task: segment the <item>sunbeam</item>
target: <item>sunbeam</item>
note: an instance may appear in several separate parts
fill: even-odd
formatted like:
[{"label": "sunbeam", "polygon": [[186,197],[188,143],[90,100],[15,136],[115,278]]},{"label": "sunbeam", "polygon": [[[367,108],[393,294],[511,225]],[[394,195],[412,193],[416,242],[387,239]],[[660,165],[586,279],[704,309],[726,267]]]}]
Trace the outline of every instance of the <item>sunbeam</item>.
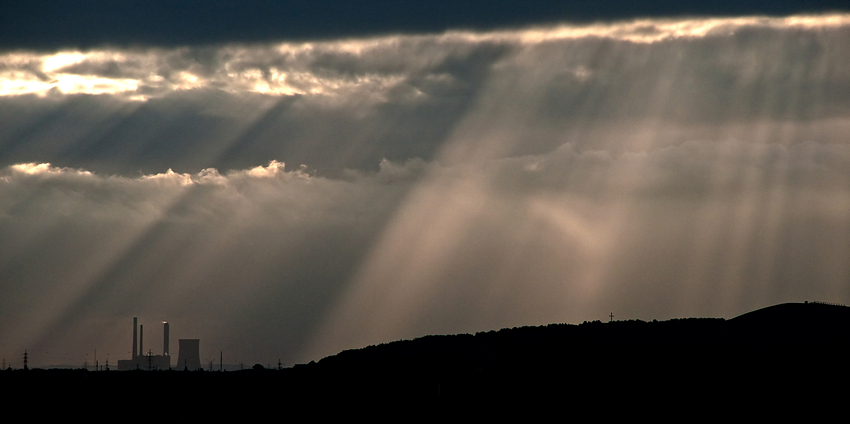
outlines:
[{"label": "sunbeam", "polygon": [[32,364],[79,366],[95,348],[117,360],[129,350],[125,330],[131,317],[170,322],[174,337],[202,338],[202,357],[227,356],[242,363],[307,362],[345,349],[438,333],[474,332],[507,327],[602,319],[612,312],[621,319],[662,319],[686,316],[728,317],[774,303],[815,299],[850,303],[850,142],[850,14],[828,15],[658,18],[475,31],[455,29],[439,33],[195,45],[69,48],[53,51],[0,51],[0,355],[16,359],[19,351],[52,352]]}]

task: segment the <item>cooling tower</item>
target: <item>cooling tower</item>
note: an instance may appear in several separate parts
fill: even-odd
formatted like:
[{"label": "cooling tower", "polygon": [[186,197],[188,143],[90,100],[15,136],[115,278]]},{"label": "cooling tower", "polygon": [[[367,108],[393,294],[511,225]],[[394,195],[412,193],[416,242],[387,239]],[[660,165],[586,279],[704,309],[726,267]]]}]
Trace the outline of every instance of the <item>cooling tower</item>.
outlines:
[{"label": "cooling tower", "polygon": [[180,339],[179,344],[178,361],[176,365],[176,369],[181,369],[196,370],[201,368],[201,363],[199,353],[199,339]]}]

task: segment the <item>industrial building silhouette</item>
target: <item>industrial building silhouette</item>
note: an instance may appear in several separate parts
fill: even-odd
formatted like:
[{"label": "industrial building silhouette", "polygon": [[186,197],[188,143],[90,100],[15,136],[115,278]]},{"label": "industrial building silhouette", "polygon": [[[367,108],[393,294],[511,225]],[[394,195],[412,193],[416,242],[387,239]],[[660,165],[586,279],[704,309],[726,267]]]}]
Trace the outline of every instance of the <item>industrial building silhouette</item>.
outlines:
[{"label": "industrial building silhouette", "polygon": [[[169,348],[169,323],[163,322],[163,355],[153,355],[150,351],[145,355],[143,343],[143,325],[138,325],[138,317],[133,317],[133,326],[132,358],[127,360],[118,360],[118,371],[135,370],[164,370],[171,369],[172,365],[171,360],[171,354]],[[199,352],[199,339],[179,339],[179,354],[177,367],[190,370],[196,370],[201,368]]]}]

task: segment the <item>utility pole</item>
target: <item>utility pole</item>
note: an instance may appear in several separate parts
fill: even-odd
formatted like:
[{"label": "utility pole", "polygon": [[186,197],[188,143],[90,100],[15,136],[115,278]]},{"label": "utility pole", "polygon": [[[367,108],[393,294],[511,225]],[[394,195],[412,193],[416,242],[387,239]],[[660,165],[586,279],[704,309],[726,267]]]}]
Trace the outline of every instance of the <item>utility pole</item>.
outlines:
[{"label": "utility pole", "polygon": [[223,372],[223,351],[220,351],[220,372]]},{"label": "utility pole", "polygon": [[24,359],[24,370],[28,370],[28,354],[25,348]]},{"label": "utility pole", "polygon": [[613,312],[611,312],[609,316],[610,320],[608,321],[611,322],[613,321]]}]

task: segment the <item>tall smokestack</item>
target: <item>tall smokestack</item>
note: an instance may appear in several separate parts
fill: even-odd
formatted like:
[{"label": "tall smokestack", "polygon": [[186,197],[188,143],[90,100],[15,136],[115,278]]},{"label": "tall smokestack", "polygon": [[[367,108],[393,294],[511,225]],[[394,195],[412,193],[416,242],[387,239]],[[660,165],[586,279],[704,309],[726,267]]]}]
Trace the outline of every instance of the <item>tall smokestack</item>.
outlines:
[{"label": "tall smokestack", "polygon": [[164,322],[164,351],[163,355],[165,356],[169,356],[169,324],[166,322]]},{"label": "tall smokestack", "polygon": [[139,325],[139,356],[144,356],[143,347],[143,325]]},{"label": "tall smokestack", "polygon": [[133,329],[133,341],[132,358],[135,362],[135,360],[137,356],[137,337],[138,339],[137,330],[137,317],[134,317],[133,322],[134,320]]}]

